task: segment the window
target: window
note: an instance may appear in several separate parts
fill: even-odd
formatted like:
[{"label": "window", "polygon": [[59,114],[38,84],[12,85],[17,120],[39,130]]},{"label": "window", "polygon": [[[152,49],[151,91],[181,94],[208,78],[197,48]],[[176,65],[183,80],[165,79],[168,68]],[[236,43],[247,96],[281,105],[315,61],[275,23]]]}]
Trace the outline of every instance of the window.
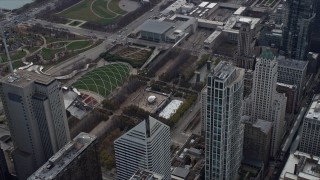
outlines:
[{"label": "window", "polygon": [[22,100],[21,101],[21,96],[11,93],[8,93],[8,96],[11,101],[19,102],[19,104]]}]

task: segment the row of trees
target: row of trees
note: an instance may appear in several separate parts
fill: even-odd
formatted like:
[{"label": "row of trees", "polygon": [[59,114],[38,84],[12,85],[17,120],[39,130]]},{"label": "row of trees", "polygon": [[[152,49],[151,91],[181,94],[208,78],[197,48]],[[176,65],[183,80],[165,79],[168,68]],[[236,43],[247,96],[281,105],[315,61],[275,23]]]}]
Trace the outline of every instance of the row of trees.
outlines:
[{"label": "row of trees", "polygon": [[173,79],[178,77],[181,70],[181,68],[180,67],[185,63],[190,56],[190,52],[186,50],[182,50],[174,60],[174,63],[170,66],[172,67],[168,68],[166,72],[164,73],[159,77],[162,81],[171,82]]},{"label": "row of trees", "polygon": [[177,109],[176,113],[172,116],[171,116],[169,120],[171,121],[171,123],[175,124],[184,114],[192,105],[197,99],[197,94],[189,94],[181,106]]},{"label": "row of trees", "polygon": [[154,77],[156,72],[170,60],[174,59],[178,54],[180,51],[180,49],[176,48],[172,48],[174,49],[168,49],[167,51],[163,52],[162,52],[156,57],[154,59],[148,66],[147,68],[148,70],[148,76],[150,76]]},{"label": "row of trees", "polygon": [[11,12],[18,14],[24,13],[32,9],[33,8],[38,7],[52,0],[35,0],[34,2],[26,4],[20,8],[19,9],[15,9]]},{"label": "row of trees", "polygon": [[37,18],[46,20],[52,22],[64,24],[68,22],[68,19],[61,17],[56,14],[57,13],[81,1],[82,0],[61,0],[56,2],[55,3],[55,8],[52,8],[48,7],[44,10],[40,12],[36,15]]},{"label": "row of trees", "polygon": [[106,121],[108,120],[110,115],[112,115],[112,113],[110,112],[100,110],[96,108],[92,111],[85,117],[81,120],[76,119],[70,119],[69,122],[70,134],[72,138],[79,134],[81,132],[86,132],[88,133],[96,126],[102,121]]},{"label": "row of trees", "polygon": [[119,109],[121,105],[128,97],[130,95],[134,92],[139,88],[146,84],[146,82],[138,77],[139,76],[130,76],[127,84],[123,85],[118,93],[110,99],[107,99],[102,102],[103,107],[110,110],[115,110]]}]

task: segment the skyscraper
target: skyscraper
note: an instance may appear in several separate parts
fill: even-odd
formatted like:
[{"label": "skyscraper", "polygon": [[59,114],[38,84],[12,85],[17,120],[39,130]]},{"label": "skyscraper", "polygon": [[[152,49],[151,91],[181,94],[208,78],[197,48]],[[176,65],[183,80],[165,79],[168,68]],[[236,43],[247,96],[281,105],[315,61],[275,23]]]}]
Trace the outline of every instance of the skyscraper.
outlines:
[{"label": "skyscraper", "polygon": [[283,40],[282,49],[288,57],[295,59],[301,60],[305,60],[306,57],[309,50],[311,33],[312,31],[312,24],[315,18],[315,13],[316,3],[315,5],[316,0],[287,0],[286,3],[287,10],[286,12],[284,26]]},{"label": "skyscraper", "polygon": [[61,92],[58,86],[58,82],[53,78],[27,71],[22,70],[8,75],[0,80],[0,93],[1,97],[15,149],[13,153],[13,158],[16,171],[19,179],[25,179],[44,163],[47,160],[70,140],[70,136],[62,97]]},{"label": "skyscraper", "polygon": [[206,141],[205,142],[205,179],[208,180],[227,180],[236,179],[238,170],[240,166],[242,158],[243,134],[243,125],[241,121],[244,85],[244,77],[245,69],[237,68],[225,62],[220,62],[208,76],[207,81],[206,119],[205,132]]},{"label": "skyscraper", "polygon": [[101,166],[100,166],[98,154],[97,139],[95,136],[85,133],[81,133],[63,147],[55,154],[43,165],[28,178],[28,180],[84,180],[102,180]]},{"label": "skyscraper", "polygon": [[171,179],[171,172],[170,147],[171,143],[170,138],[170,128],[166,125],[155,119],[150,117],[139,124],[123,135],[114,141],[115,156],[117,172],[117,179],[122,180],[126,180],[130,178],[138,169],[145,169],[164,176],[164,180],[168,180]]},{"label": "skyscraper", "polygon": [[237,67],[246,68],[244,69],[249,69],[253,70],[254,68],[254,63],[255,59],[253,56],[253,52],[252,52],[254,45],[255,42],[253,41],[254,39],[255,33],[254,35],[255,30],[252,30],[251,27],[252,26],[251,24],[252,20],[250,19],[244,18],[240,18],[239,20],[240,28],[238,38],[238,49],[237,53],[236,62],[235,63]]},{"label": "skyscraper", "polygon": [[251,123],[255,123],[259,119],[267,121],[272,122],[273,128],[273,132],[271,144],[271,155],[275,156],[281,144],[281,140],[283,136],[284,120],[285,113],[286,107],[286,98],[284,94],[277,93],[276,89],[278,73],[277,74],[278,64],[276,58],[273,54],[269,49],[263,49],[261,56],[257,59],[256,68],[254,72],[253,85],[252,93],[251,100],[246,100],[246,107],[251,107],[251,111],[246,110],[251,114],[245,114],[251,116]]}]

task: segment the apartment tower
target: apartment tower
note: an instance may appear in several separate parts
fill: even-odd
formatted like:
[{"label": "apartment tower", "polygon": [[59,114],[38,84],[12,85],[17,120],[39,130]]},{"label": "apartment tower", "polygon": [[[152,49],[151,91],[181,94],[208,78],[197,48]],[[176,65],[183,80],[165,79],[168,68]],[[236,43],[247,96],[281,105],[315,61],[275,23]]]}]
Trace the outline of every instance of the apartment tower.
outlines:
[{"label": "apartment tower", "polygon": [[229,180],[236,179],[242,159],[243,133],[244,127],[241,122],[244,86],[244,76],[245,70],[231,65],[224,62],[220,62],[208,76],[207,81],[207,89],[205,131],[205,148],[205,180]]}]

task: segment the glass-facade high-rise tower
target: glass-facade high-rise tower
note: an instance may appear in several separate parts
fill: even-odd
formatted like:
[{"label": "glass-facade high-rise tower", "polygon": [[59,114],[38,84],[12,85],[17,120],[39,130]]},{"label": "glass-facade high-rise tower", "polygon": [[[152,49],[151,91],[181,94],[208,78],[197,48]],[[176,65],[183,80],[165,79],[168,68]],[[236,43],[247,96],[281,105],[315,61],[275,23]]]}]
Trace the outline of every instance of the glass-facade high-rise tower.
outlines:
[{"label": "glass-facade high-rise tower", "polygon": [[285,16],[284,29],[283,40],[282,45],[282,49],[288,57],[301,60],[305,60],[309,50],[311,33],[312,31],[312,24],[315,18],[316,0],[286,0],[287,11]]},{"label": "glass-facade high-rise tower", "polygon": [[244,85],[243,83],[245,70],[231,65],[221,61],[208,76],[207,81],[206,113],[205,128],[205,180],[231,180],[237,178],[237,173],[241,163],[242,159],[243,134],[244,126],[241,122]]}]

